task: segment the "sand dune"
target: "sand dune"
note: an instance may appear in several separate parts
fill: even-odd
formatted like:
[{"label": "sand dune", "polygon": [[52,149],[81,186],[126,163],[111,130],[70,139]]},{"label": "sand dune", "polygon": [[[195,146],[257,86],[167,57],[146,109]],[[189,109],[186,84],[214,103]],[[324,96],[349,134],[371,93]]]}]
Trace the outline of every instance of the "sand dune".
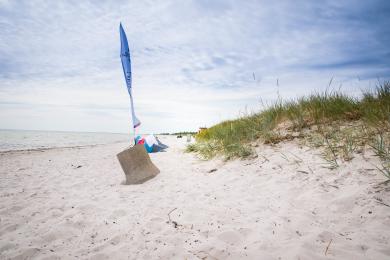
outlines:
[{"label": "sand dune", "polygon": [[379,160],[369,153],[356,155],[351,162],[342,164],[337,170],[328,170],[318,151],[300,146],[296,142],[282,143],[274,147],[262,146],[257,148],[258,157],[250,160],[225,162],[221,160],[201,161],[192,154],[183,153],[185,140],[163,137],[162,141],[171,146],[166,152],[151,154],[152,159],[161,172],[157,177],[141,185],[129,186],[121,185],[124,175],[114,155],[127,146],[123,143],[91,147],[54,149],[42,151],[9,152],[0,154],[0,259],[24,259],[28,258],[47,259],[293,259],[390,259],[390,206],[390,186],[373,165],[379,165]]}]

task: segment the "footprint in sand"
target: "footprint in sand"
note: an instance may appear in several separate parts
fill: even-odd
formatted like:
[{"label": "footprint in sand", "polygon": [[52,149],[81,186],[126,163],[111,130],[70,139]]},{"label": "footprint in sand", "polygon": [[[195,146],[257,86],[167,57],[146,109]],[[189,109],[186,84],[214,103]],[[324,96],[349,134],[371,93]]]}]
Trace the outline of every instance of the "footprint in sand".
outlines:
[{"label": "footprint in sand", "polygon": [[66,236],[61,236],[61,234],[57,234],[60,232],[56,231],[50,231],[46,233],[41,235],[42,238],[45,243],[49,243],[49,244],[54,241],[60,238],[60,237],[64,238]]},{"label": "footprint in sand", "polygon": [[23,209],[25,208],[21,206],[14,206],[10,208],[2,211],[0,211],[0,215],[3,215],[14,214],[22,210]]},{"label": "footprint in sand", "polygon": [[153,217],[155,218],[151,218],[145,225],[145,227],[151,230],[154,230],[154,233],[160,232],[162,229],[167,227],[166,222],[167,221],[162,218],[158,217]]},{"label": "footprint in sand", "polygon": [[218,235],[218,239],[228,244],[234,245],[232,244],[237,244],[242,240],[241,236],[238,232],[234,231],[225,231]]},{"label": "footprint in sand", "polygon": [[332,232],[326,231],[322,231],[322,232],[318,234],[318,238],[323,242],[327,242],[334,238],[335,236]]},{"label": "footprint in sand", "polygon": [[100,260],[104,260],[109,259],[112,257],[106,254],[100,253],[97,254],[92,256],[91,259]]},{"label": "footprint in sand", "polygon": [[9,232],[12,232],[18,229],[19,227],[19,225],[17,224],[13,224],[9,225],[4,225],[3,227],[0,231],[0,236],[1,236]]},{"label": "footprint in sand", "polygon": [[64,214],[64,210],[61,208],[50,208],[52,209],[48,209],[50,210],[48,211],[52,217],[59,217],[63,215]]},{"label": "footprint in sand", "polygon": [[31,259],[38,254],[41,250],[37,248],[23,248],[20,250],[22,253],[13,257],[13,259]]},{"label": "footprint in sand", "polygon": [[114,210],[110,216],[110,218],[114,218],[126,216],[127,214],[125,210]]}]

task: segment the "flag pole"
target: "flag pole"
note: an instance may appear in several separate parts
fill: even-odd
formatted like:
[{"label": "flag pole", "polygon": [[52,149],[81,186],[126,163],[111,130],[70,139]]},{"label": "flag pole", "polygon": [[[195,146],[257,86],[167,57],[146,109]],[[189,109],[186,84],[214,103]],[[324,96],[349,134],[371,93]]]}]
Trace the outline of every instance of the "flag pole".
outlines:
[{"label": "flag pole", "polygon": [[131,146],[134,146],[136,143],[135,139],[136,137],[136,132],[135,121],[135,117],[133,113],[134,109],[132,96],[132,92],[131,89],[128,89],[129,96],[130,100],[130,109],[131,121],[131,125],[133,132],[132,130],[133,136],[133,141]]},{"label": "flag pole", "polygon": [[130,111],[132,119],[133,136],[134,144],[135,146],[136,132],[136,128],[138,127],[137,123],[138,125],[137,119],[134,112],[134,107],[132,93],[132,89],[129,89],[130,103]]}]

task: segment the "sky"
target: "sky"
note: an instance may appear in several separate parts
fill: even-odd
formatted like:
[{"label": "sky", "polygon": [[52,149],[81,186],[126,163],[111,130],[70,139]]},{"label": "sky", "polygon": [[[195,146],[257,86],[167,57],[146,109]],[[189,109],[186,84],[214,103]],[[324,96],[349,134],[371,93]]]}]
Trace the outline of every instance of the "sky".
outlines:
[{"label": "sky", "polygon": [[144,133],[174,132],[188,130],[195,131],[202,126],[209,127],[221,121],[235,118],[259,111],[279,98],[287,100],[329,89],[342,91],[358,97],[362,90],[374,87],[379,82],[390,79],[390,1],[383,0],[359,1],[353,0],[337,1],[200,0],[86,1],[0,0],[0,129],[59,130],[64,131],[119,132],[127,133],[131,131],[130,105],[120,60],[119,22],[123,24],[129,43],[132,61],[135,112],[142,123],[139,132]]}]

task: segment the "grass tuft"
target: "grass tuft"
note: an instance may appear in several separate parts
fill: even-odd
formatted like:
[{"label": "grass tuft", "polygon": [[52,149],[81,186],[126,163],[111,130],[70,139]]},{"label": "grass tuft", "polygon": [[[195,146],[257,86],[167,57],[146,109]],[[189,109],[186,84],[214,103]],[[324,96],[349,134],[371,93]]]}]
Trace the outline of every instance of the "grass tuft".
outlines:
[{"label": "grass tuft", "polygon": [[232,120],[225,121],[211,127],[196,135],[197,143],[187,146],[187,152],[195,152],[207,160],[218,155],[223,155],[227,160],[238,157],[243,158],[253,155],[254,151],[251,147],[251,143],[260,140],[266,143],[272,144],[298,137],[303,138],[314,146],[324,147],[331,165],[337,167],[339,157],[346,161],[352,160],[354,152],[372,140],[373,133],[388,133],[390,128],[390,81],[385,81],[372,90],[364,92],[362,98],[358,99],[336,91],[328,91],[314,94],[294,100],[284,102],[280,99],[264,111]]},{"label": "grass tuft", "polygon": [[381,160],[381,168],[377,167],[378,170],[386,177],[390,179],[390,146],[388,141],[386,141],[384,136],[381,132],[378,136],[373,142],[374,143],[370,146],[373,148],[375,155],[379,157]]}]

